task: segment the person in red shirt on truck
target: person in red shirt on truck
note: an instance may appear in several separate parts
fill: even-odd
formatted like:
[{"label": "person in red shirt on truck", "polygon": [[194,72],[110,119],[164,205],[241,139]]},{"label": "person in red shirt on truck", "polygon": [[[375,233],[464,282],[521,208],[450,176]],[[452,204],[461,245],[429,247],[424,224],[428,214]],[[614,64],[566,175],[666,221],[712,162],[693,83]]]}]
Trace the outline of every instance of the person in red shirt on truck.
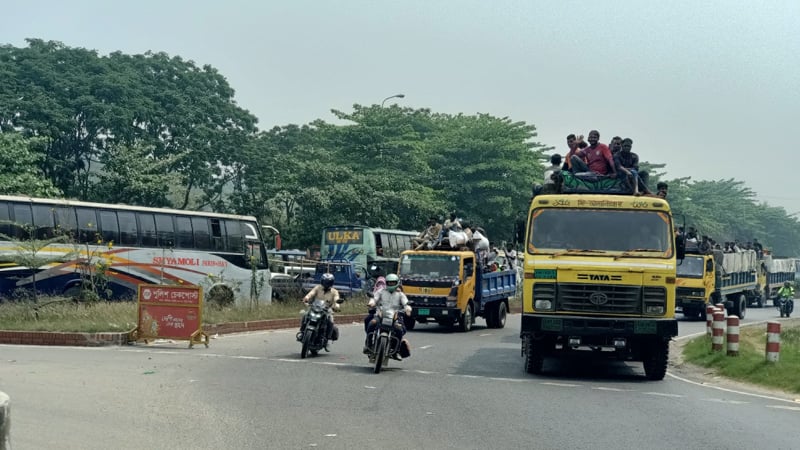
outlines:
[{"label": "person in red shirt on truck", "polygon": [[[600,133],[596,130],[591,130],[588,136],[589,146],[576,152],[571,159],[573,169],[573,173],[585,172],[590,171],[602,175],[609,175],[613,178],[617,177],[616,169],[609,147],[605,144],[599,142]],[[582,158],[586,159],[585,163]]]}]

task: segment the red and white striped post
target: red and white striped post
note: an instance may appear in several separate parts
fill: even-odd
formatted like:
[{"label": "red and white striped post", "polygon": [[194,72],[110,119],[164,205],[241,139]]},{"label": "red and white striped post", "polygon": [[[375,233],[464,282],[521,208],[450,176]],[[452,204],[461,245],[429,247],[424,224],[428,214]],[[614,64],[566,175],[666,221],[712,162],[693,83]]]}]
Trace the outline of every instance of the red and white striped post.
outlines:
[{"label": "red and white striped post", "polygon": [[780,330],[781,326],[780,322],[772,321],[767,323],[766,361],[771,362],[778,362],[780,353]]},{"label": "red and white striped post", "polygon": [[727,333],[726,337],[727,347],[727,356],[739,356],[739,324],[740,320],[738,316],[732,315],[727,318]]},{"label": "red and white striped post", "polygon": [[710,304],[706,306],[706,332],[707,336],[711,336],[712,334],[713,316],[715,308],[716,307]]},{"label": "red and white striped post", "polygon": [[723,313],[723,320],[726,313],[726,309],[724,304],[722,303],[718,303],[714,306]]},{"label": "red and white striped post", "polygon": [[723,347],[724,336],[725,330],[725,322],[724,313],[718,310],[714,311],[714,318],[712,334],[712,351],[722,351]]}]

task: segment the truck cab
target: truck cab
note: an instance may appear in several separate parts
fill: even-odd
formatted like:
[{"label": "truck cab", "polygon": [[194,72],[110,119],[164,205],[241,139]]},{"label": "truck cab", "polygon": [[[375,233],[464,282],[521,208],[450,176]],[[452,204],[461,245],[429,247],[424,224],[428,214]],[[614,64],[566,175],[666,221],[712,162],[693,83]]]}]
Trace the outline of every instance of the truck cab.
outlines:
[{"label": "truck cab", "polygon": [[712,302],[711,298],[714,293],[716,273],[713,255],[691,254],[686,254],[684,259],[677,264],[676,295],[676,306],[681,308],[684,316],[688,318],[694,318],[705,319],[706,305]]},{"label": "truck cab", "polygon": [[485,272],[474,252],[457,250],[430,250],[428,251],[406,251],[401,254],[399,272],[404,292],[408,298],[412,310],[411,319],[406,322],[407,328],[413,329],[416,323],[426,323],[432,321],[445,326],[457,326],[460,331],[470,331],[477,317],[484,317],[489,328],[502,328],[505,324],[509,298],[514,296],[516,291],[516,273],[510,270],[493,272]]}]

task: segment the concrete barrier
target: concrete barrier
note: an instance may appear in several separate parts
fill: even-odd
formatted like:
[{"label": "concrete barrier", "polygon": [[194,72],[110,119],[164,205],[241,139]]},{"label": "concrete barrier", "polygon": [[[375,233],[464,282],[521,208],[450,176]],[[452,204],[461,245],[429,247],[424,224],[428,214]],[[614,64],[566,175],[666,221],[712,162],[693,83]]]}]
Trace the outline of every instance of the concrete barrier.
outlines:
[{"label": "concrete barrier", "polygon": [[718,309],[714,313],[714,318],[712,334],[712,351],[717,352],[723,350],[724,337],[725,331],[725,320],[724,313]]},{"label": "concrete barrier", "polygon": [[716,307],[710,304],[706,306],[706,333],[708,336],[712,336],[713,322],[713,315]]},{"label": "concrete barrier", "polygon": [[767,333],[766,356],[766,360],[769,362],[778,362],[780,354],[780,340],[781,326],[780,322],[772,321],[767,323]]},{"label": "concrete barrier", "polygon": [[727,333],[726,337],[727,349],[727,356],[739,356],[739,345],[740,323],[739,317],[735,315],[732,315],[727,317]]},{"label": "concrete barrier", "polygon": [[8,395],[0,391],[0,450],[11,450],[10,435],[10,400]]}]

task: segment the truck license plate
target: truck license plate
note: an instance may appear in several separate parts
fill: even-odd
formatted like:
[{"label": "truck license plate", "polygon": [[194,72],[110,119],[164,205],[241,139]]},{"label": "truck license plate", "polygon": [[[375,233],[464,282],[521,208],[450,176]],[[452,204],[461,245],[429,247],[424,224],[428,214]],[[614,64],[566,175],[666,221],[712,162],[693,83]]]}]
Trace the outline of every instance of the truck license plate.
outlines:
[{"label": "truck license plate", "polygon": [[426,316],[430,314],[430,310],[426,308],[422,309],[418,309],[417,314],[419,316]]}]

